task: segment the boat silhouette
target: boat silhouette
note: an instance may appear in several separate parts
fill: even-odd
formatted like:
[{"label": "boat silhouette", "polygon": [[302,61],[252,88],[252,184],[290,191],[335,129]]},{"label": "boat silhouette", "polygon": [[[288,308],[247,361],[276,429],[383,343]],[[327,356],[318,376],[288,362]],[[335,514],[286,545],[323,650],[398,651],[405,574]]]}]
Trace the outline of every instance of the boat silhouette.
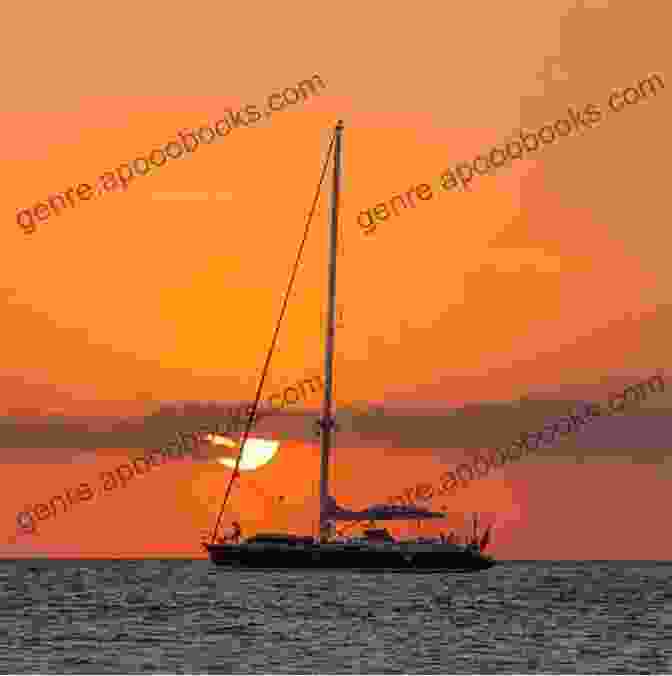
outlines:
[{"label": "boat silhouette", "polygon": [[379,521],[416,521],[446,518],[444,513],[431,511],[416,505],[397,506],[378,503],[360,511],[341,507],[329,491],[329,466],[332,436],[335,426],[332,401],[334,348],[336,309],[336,262],[343,123],[339,120],[332,137],[308,223],[312,218],[332,150],[334,155],[327,304],[327,323],[325,341],[325,384],[321,418],[315,422],[321,439],[320,468],[319,536],[287,533],[258,533],[240,543],[241,528],[237,523],[232,538],[218,538],[220,521],[234,482],[241,479],[238,468],[260,399],[263,384],[298,266],[308,230],[307,226],[295,265],[257,391],[255,402],[247,423],[236,462],[210,542],[202,544],[213,563],[222,566],[260,568],[319,568],[423,570],[479,570],[491,567],[496,562],[482,552],[490,539],[490,528],[479,540],[475,519],[473,537],[469,543],[461,544],[445,538],[417,538],[397,540],[384,528],[368,527],[360,537],[346,537],[337,533],[335,526],[337,521],[364,522],[373,525]]}]

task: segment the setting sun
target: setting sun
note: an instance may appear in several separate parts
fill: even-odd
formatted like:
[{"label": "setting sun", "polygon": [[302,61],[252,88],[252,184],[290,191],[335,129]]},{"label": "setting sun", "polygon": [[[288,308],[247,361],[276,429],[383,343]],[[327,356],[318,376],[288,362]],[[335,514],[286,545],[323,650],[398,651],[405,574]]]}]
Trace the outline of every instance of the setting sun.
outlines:
[{"label": "setting sun", "polygon": [[[279,442],[256,438],[249,438],[246,442],[239,467],[240,470],[254,470],[268,463],[275,455],[279,447]],[[230,438],[218,435],[208,435],[207,439],[214,445],[221,445],[231,448],[238,449],[238,444]],[[218,462],[234,470],[236,461],[235,457],[220,457]]]}]

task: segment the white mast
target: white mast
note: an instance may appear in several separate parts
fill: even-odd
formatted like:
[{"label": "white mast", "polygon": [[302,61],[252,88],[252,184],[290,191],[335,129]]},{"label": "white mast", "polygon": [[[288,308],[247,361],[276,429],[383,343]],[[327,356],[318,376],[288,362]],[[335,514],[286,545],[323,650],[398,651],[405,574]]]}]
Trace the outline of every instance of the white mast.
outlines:
[{"label": "white mast", "polygon": [[332,417],[333,357],[334,352],[335,318],[336,273],[339,195],[340,182],[341,138],[343,127],[343,122],[339,120],[335,130],[335,144],[330,234],[330,255],[328,279],[328,299],[326,336],[325,375],[325,389],[322,414],[319,424],[321,431],[320,500],[320,537],[323,541],[327,535],[326,516],[329,493],[329,459],[331,444],[331,435],[334,421]]}]

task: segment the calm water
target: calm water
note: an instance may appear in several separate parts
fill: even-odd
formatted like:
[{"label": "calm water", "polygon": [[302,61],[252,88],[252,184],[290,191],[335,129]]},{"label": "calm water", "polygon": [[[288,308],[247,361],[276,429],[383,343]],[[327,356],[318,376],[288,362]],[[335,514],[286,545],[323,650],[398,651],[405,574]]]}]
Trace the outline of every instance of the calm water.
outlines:
[{"label": "calm water", "polygon": [[443,574],[226,571],[203,561],[52,561],[0,562],[0,672],[9,673],[438,673],[672,673],[672,564],[641,562],[513,562],[473,574]]}]

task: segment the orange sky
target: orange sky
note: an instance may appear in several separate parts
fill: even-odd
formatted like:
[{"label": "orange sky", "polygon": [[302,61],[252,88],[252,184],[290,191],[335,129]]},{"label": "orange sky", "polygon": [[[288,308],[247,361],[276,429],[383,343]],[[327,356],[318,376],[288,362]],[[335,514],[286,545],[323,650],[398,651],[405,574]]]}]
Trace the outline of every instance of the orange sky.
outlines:
[{"label": "orange sky", "polygon": [[[454,497],[433,499],[432,506],[446,511],[449,519],[417,529],[415,524],[390,523],[390,530],[399,535],[455,530],[463,535],[470,532],[472,511],[480,511],[483,525],[494,524],[492,551],[501,559],[598,559],[621,558],[669,558],[669,544],[660,535],[663,499],[671,478],[668,462],[661,466],[628,463],[626,458],[589,458],[584,466],[545,454],[508,467],[458,490]],[[19,465],[7,465],[4,472],[9,489],[0,498],[4,518],[2,551],[8,556],[200,556],[200,533],[212,529],[230,473],[216,462],[195,464],[191,460],[175,461],[111,489],[103,483],[127,459],[121,453],[116,457],[95,458],[89,454],[68,465],[49,464],[32,469]],[[269,464],[252,472],[243,472],[242,486],[234,491],[222,523],[225,529],[236,518],[247,535],[258,530],[312,532],[317,509],[318,447],[287,442]],[[407,449],[412,458],[386,454],[383,449],[338,449],[333,454],[332,489],[341,504],[358,508],[384,500],[419,481],[440,487],[440,475],[448,466],[421,449]],[[37,522],[38,533],[6,542],[16,531],[16,512],[69,491],[76,496],[76,487],[86,482],[96,494],[92,499],[78,502],[64,513],[58,502],[58,516]],[[450,465],[459,463],[465,456],[455,450],[448,459]]]},{"label": "orange sky", "polygon": [[[337,400],[459,402],[515,398],[528,391],[551,391],[563,383],[594,382],[607,374],[641,373],[643,378],[666,366],[670,231],[662,198],[670,146],[670,86],[669,11],[664,3],[551,0],[543,3],[447,4],[416,9],[379,2],[327,4],[301,2],[260,7],[212,3],[166,9],[165,3],[122,0],[101,15],[81,0],[52,6],[12,5],[6,19],[14,28],[0,47],[11,67],[5,75],[2,213],[0,286],[5,374],[56,385],[76,401],[250,398],[265,355],[333,124],[345,120],[342,224],[344,247],[338,278],[345,325],[337,334]],[[588,526],[578,507],[593,505],[595,486],[586,478],[600,472],[599,489],[630,482],[638,527],[652,530],[638,555],[662,557],[644,496],[664,495],[670,484],[651,467],[566,468],[582,497],[566,513],[548,496],[555,486],[545,468],[521,466],[491,480],[492,511],[519,515],[505,555],[592,557],[596,524]],[[470,193],[444,193],[379,226],[375,235],[364,238],[355,220],[359,212],[425,181],[436,187],[440,173],[513,137],[518,128],[536,129],[565,116],[568,105],[605,104],[610,93],[655,73],[664,77],[668,88],[654,99],[630,107],[579,135],[573,134],[489,177],[475,178]],[[256,103],[317,73],[328,87],[314,97],[134,180],[126,193],[96,197],[44,222],[28,237],[16,224],[16,212],[175,140],[177,132],[215,121],[228,109]],[[116,546],[146,552],[185,551],[192,522],[208,521],[198,491],[211,491],[212,471],[198,470],[191,484],[174,468],[163,468],[166,478],[146,478],[157,500],[105,497],[106,504],[84,506],[40,538],[56,551],[75,532],[87,550],[105,546],[100,534],[83,535],[99,517],[103,533],[121,516],[134,532]],[[295,381],[321,364],[328,202],[322,199],[266,388],[269,392]],[[40,500],[58,475],[52,466],[7,465],[12,478],[2,502],[8,529],[21,502]],[[153,197],[168,192],[228,193],[227,200],[177,201]],[[306,483],[314,477],[285,454],[281,460]],[[614,509],[623,502],[615,488],[602,497]],[[405,472],[385,467],[392,491]],[[559,545],[542,523],[564,528]],[[0,392],[0,408],[12,406],[12,389]],[[613,555],[609,536],[599,535],[606,557]],[[137,503],[148,509],[143,521],[134,521]],[[349,492],[367,487],[354,473]],[[607,507],[597,529],[606,533]]]}]

